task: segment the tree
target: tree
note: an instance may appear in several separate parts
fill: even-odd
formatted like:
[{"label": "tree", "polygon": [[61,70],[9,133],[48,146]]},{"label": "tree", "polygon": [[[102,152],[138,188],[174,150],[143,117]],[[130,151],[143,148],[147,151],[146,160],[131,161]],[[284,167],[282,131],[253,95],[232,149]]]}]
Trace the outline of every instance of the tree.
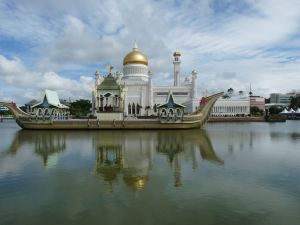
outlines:
[{"label": "tree", "polygon": [[250,109],[251,116],[252,115],[263,115],[263,110],[262,110],[255,106],[252,106]]},{"label": "tree", "polygon": [[239,95],[243,95],[244,93],[241,89],[239,92]]},{"label": "tree", "polygon": [[91,100],[87,100],[81,99],[80,100],[76,100],[76,101],[71,103],[70,106],[70,111],[71,115],[73,115],[77,117],[85,116],[89,113],[92,106],[92,105],[90,101]]},{"label": "tree", "polygon": [[296,97],[291,97],[290,108],[299,108],[300,106],[300,96]]},{"label": "tree", "polygon": [[234,89],[233,88],[229,88],[227,91],[229,95],[232,95],[234,91]]},{"label": "tree", "polygon": [[271,106],[269,109],[269,114],[274,115],[275,114],[279,114],[282,110],[282,108],[280,107],[275,106]]},{"label": "tree", "polygon": [[231,97],[226,93],[226,95],[225,93],[222,97],[223,99],[227,99]]},{"label": "tree", "polygon": [[12,111],[9,109],[7,110],[6,108],[5,110],[1,109],[0,112],[0,116],[4,116],[13,115]]}]

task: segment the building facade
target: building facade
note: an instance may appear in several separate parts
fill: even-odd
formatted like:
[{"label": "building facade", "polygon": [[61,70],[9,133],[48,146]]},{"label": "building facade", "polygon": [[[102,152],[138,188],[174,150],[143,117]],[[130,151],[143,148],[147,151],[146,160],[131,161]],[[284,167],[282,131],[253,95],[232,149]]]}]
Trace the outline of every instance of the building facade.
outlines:
[{"label": "building facade", "polygon": [[296,96],[296,94],[295,93],[287,94],[275,93],[271,93],[270,96],[270,103],[275,103],[286,104],[286,105],[290,104],[291,100],[291,98]]},{"label": "building facade", "polygon": [[[123,68],[122,72],[118,71],[114,74],[110,73],[110,75],[120,87],[120,93],[117,93],[118,97],[120,111],[121,110],[125,116],[141,116],[158,115],[157,107],[165,103],[169,93],[171,91],[176,102],[185,106],[185,112],[191,112],[195,110],[198,105],[197,90],[197,73],[194,69],[182,82],[180,75],[181,53],[177,51],[173,53],[174,75],[174,86],[153,86],[153,82],[152,80],[155,76],[149,68],[147,57],[139,50],[137,45],[135,42],[133,49],[123,58]],[[99,111],[99,107],[101,104],[101,97],[104,93],[101,90],[101,84],[106,80],[106,76],[101,76],[99,71],[96,72],[95,86],[92,95],[92,102],[93,114],[96,115]],[[114,95],[116,94],[110,92],[114,90],[107,89],[105,94]]]},{"label": "building facade", "polygon": [[216,116],[216,117],[220,116],[225,117],[246,116],[250,115],[250,98],[248,97],[242,97],[238,98],[232,98],[222,99],[218,99],[215,104],[212,111],[212,116]]},{"label": "building facade", "polygon": [[250,108],[252,107],[256,107],[261,110],[265,111],[265,98],[260,96],[250,96]]}]

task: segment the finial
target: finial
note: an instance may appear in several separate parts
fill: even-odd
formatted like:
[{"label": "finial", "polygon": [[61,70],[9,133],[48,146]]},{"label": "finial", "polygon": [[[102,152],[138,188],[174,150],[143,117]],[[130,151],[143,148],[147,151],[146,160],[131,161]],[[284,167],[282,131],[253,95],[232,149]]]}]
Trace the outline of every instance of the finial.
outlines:
[{"label": "finial", "polygon": [[121,77],[122,76],[122,72],[120,71],[116,71],[116,75],[117,77]]},{"label": "finial", "polygon": [[250,85],[250,90],[249,95],[252,96],[253,92],[252,93],[251,82]]},{"label": "finial", "polygon": [[110,74],[113,68],[113,66],[109,65],[111,66],[109,66],[106,68],[109,72]]},{"label": "finial", "polygon": [[178,56],[180,57],[181,56],[181,52],[177,50],[173,53],[174,58],[175,57],[179,57]]},{"label": "finial", "polygon": [[136,39],[135,38],[134,43],[133,50],[136,51],[138,50],[138,47]]}]

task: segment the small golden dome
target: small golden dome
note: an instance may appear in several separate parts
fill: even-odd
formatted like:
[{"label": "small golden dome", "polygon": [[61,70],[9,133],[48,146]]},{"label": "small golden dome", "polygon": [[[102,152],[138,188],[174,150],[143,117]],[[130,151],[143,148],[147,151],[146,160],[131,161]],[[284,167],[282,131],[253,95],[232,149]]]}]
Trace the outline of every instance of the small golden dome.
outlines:
[{"label": "small golden dome", "polygon": [[125,57],[123,61],[123,65],[132,64],[141,64],[148,65],[148,60],[146,56],[141,52],[138,49],[136,42],[135,43],[133,49],[133,51],[129,52]]},{"label": "small golden dome", "polygon": [[125,176],[124,175],[123,179],[125,183],[135,191],[140,190],[144,188],[148,180],[148,176],[129,177]]},{"label": "small golden dome", "polygon": [[179,51],[175,51],[173,55],[174,57],[177,56],[181,56],[181,53]]}]

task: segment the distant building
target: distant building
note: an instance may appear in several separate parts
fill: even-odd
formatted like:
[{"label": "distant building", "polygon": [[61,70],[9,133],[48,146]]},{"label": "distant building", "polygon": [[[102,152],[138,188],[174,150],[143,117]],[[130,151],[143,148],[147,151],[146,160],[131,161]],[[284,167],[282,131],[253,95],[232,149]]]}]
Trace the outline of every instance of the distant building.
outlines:
[{"label": "distant building", "polygon": [[215,104],[212,111],[212,116],[226,116],[230,117],[243,116],[248,116],[250,113],[250,98],[248,97],[240,97],[238,98],[234,97],[232,98],[222,99],[218,99]]},{"label": "distant building", "polygon": [[265,99],[264,97],[256,96],[250,96],[250,108],[252,107],[256,107],[260,109],[261,110],[265,111]]},{"label": "distant building", "polygon": [[292,97],[296,97],[296,94],[294,93],[283,94],[279,93],[271,93],[270,96],[270,103],[277,103],[286,104],[286,105],[290,104],[291,100]]},{"label": "distant building", "polygon": [[9,111],[9,109],[5,106],[0,106],[0,111]]}]

